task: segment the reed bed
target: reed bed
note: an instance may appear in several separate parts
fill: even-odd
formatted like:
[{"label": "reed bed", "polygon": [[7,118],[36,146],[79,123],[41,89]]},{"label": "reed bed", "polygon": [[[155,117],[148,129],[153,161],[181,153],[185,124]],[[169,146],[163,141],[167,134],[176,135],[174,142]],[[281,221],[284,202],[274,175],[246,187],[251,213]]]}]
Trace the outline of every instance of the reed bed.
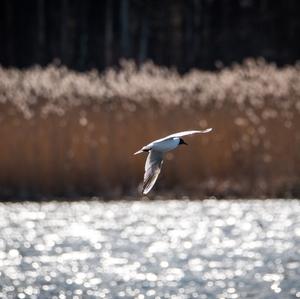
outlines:
[{"label": "reed bed", "polygon": [[96,71],[78,73],[61,66],[35,67],[24,70],[0,68],[0,196],[31,196],[53,195],[57,196],[138,194],[138,187],[142,180],[145,155],[133,156],[132,153],[150,141],[170,133],[182,130],[213,127],[214,131],[210,134],[185,138],[190,146],[168,153],[155,192],[170,192],[181,195],[214,196],[220,197],[233,196],[262,196],[285,197],[300,196],[300,65],[279,68],[262,60],[248,60],[242,64],[212,72],[193,70],[182,76],[174,70],[156,66],[149,62],[139,67],[129,61],[123,61],[121,69],[110,69],[101,74]]}]

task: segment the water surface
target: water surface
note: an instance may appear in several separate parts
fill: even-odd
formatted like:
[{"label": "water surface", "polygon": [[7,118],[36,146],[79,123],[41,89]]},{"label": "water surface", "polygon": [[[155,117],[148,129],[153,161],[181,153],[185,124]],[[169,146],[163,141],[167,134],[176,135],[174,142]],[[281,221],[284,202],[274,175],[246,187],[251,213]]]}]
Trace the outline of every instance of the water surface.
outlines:
[{"label": "water surface", "polygon": [[273,298],[300,298],[300,202],[295,200],[237,201],[225,201],[207,200],[200,201],[111,202],[107,203],[97,201],[64,203],[55,202],[45,203],[0,203],[0,298],[174,298]]}]

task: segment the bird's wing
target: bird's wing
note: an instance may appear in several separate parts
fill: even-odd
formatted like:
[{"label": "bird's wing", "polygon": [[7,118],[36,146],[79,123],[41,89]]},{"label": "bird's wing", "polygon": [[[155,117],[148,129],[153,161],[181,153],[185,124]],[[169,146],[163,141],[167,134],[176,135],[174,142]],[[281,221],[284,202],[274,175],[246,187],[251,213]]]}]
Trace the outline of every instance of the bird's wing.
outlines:
[{"label": "bird's wing", "polygon": [[163,154],[160,152],[151,150],[148,155],[145,165],[145,170],[143,188],[143,194],[146,194],[151,190],[155,183],[161,170],[161,168],[163,161]]},{"label": "bird's wing", "polygon": [[207,133],[213,130],[211,129],[213,128],[207,128],[209,129],[201,130],[193,130],[178,132],[170,135],[162,139],[174,138],[175,137],[180,137],[178,138],[185,136],[196,134],[203,133],[201,134],[206,133]]}]

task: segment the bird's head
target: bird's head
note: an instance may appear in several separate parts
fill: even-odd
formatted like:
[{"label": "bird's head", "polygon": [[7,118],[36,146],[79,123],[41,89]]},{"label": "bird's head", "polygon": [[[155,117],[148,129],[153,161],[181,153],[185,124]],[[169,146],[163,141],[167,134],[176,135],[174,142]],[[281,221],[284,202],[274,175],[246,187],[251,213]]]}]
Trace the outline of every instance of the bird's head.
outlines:
[{"label": "bird's head", "polygon": [[179,145],[184,144],[185,145],[189,145],[181,138],[180,137]]}]

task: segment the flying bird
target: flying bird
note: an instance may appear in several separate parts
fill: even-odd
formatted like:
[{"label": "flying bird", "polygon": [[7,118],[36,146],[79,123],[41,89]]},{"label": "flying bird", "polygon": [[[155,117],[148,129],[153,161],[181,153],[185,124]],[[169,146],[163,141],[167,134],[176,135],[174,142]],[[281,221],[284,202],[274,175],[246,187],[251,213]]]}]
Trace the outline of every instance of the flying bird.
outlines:
[{"label": "flying bird", "polygon": [[183,144],[186,145],[188,144],[180,137],[196,134],[202,133],[207,133],[213,130],[209,128],[205,130],[194,130],[184,131],[172,134],[160,139],[154,141],[145,146],[140,150],[133,154],[136,155],[144,152],[148,152],[148,156],[145,165],[145,169],[143,187],[143,194],[147,194],[151,190],[155,183],[161,170],[161,168],[163,161],[163,157],[164,153],[172,150]]}]

